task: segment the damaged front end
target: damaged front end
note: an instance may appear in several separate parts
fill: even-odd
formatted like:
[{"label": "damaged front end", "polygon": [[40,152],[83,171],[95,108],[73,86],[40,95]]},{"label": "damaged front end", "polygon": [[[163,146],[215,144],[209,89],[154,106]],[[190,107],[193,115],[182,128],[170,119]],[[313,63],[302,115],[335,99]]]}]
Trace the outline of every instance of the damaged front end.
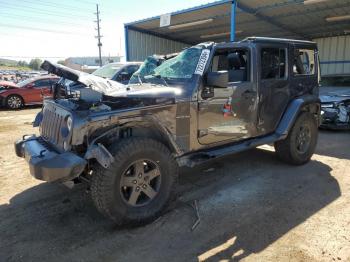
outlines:
[{"label": "damaged front end", "polygon": [[[25,136],[14,144],[17,156],[25,158],[29,164],[31,175],[38,179],[50,182],[67,182],[79,177],[86,178],[91,169],[91,165],[97,163],[107,169],[115,159],[109,151],[108,146],[113,139],[118,139],[130,136],[130,129],[127,125],[129,120],[142,121],[147,118],[151,118],[150,113],[153,108],[165,107],[170,108],[175,102],[175,97],[182,92],[180,88],[156,84],[146,83],[129,87],[111,80],[87,74],[45,61],[41,68],[62,77],[53,88],[54,97],[44,101],[43,109],[36,117],[33,125],[40,128],[40,136],[31,135]],[[159,122],[157,119],[152,122]]]},{"label": "damaged front end", "polygon": [[325,102],[321,104],[321,123],[320,127],[326,129],[342,130],[346,130],[350,129],[350,99],[349,99],[338,102]]}]

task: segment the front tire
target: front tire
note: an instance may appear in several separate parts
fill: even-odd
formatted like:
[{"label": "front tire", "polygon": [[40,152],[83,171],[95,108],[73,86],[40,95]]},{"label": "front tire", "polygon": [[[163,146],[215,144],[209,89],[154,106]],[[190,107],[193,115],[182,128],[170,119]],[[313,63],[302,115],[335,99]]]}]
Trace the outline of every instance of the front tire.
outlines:
[{"label": "front tire", "polygon": [[300,114],[285,140],[278,141],[274,144],[275,150],[279,158],[284,161],[290,164],[297,165],[301,165],[307,163],[311,158],[315,150],[317,142],[318,136],[318,130],[317,121],[314,115],[308,112],[304,112]]},{"label": "front tire", "polygon": [[8,109],[12,109],[12,110],[16,109],[20,109],[24,106],[24,102],[22,97],[18,95],[9,95],[6,99],[6,105]]},{"label": "front tire", "polygon": [[174,197],[177,182],[178,172],[178,165],[168,148],[158,141],[146,138],[132,138],[121,141],[113,146],[110,150],[115,160],[110,167],[106,169],[99,165],[93,173],[91,183],[91,194],[94,204],[101,213],[111,219],[117,224],[141,224],[149,222],[157,218]]}]

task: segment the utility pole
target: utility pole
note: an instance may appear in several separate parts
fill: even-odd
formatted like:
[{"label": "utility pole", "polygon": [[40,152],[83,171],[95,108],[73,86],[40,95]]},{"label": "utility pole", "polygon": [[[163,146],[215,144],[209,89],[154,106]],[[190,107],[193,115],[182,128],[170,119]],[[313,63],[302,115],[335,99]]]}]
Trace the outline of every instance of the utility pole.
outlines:
[{"label": "utility pole", "polygon": [[102,66],[101,49],[102,44],[101,41],[102,35],[101,37],[100,30],[100,23],[101,21],[99,15],[100,15],[99,8],[98,4],[96,4],[97,12],[95,13],[97,17],[97,21],[95,21],[97,24],[97,28],[96,28],[98,35],[94,37],[98,39],[98,45],[97,43],[99,50],[99,62],[100,66]]}]

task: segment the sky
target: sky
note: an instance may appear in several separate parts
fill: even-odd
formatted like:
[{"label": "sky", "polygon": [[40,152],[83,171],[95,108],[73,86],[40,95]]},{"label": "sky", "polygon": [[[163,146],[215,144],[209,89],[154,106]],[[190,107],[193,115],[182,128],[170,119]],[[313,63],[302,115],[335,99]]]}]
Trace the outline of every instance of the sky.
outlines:
[{"label": "sky", "polygon": [[208,3],[215,0],[117,0],[34,0],[0,0],[0,57],[17,60],[29,60],[35,57],[54,61],[73,56],[98,56],[96,23],[96,4],[99,4],[100,12],[102,41],[102,56],[125,55],[124,42],[124,23],[130,22],[179,10]]}]

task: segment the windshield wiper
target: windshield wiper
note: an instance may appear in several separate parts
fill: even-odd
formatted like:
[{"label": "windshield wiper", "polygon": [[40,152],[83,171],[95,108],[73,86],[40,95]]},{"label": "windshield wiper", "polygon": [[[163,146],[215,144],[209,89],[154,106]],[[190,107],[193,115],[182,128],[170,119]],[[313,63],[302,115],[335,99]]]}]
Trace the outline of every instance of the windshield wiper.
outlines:
[{"label": "windshield wiper", "polygon": [[143,84],[141,79],[140,74],[137,74],[138,80],[141,86]]},{"label": "windshield wiper", "polygon": [[168,88],[169,86],[167,82],[164,77],[163,77],[159,74],[152,74],[151,76],[155,77],[159,79],[163,80],[164,83]]}]

